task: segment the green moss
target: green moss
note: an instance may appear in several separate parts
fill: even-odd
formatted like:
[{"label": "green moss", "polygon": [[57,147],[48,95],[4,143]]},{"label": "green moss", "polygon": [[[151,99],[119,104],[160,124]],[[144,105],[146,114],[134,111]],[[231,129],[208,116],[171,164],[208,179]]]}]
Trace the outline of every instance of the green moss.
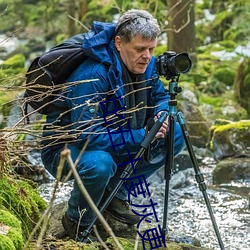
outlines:
[{"label": "green moss", "polygon": [[0,221],[4,224],[11,227],[18,229],[16,230],[21,230],[21,225],[20,221],[15,217],[17,216],[15,216],[6,210],[2,209],[0,211]]},{"label": "green moss", "polygon": [[23,232],[25,239],[33,229],[35,224],[39,219],[41,214],[40,212],[45,209],[46,205],[45,201],[41,198],[37,191],[28,183],[22,180],[15,180],[8,176],[3,176],[5,177],[0,179],[0,206],[3,206],[16,216],[21,222]]},{"label": "green moss", "polygon": [[24,244],[24,240],[22,235],[22,231],[20,230],[21,231],[16,231],[16,229],[15,228],[11,228],[7,236],[11,239],[14,245],[17,250],[22,248],[22,247]]},{"label": "green moss", "polygon": [[214,79],[216,79],[221,82],[229,86],[232,86],[234,82],[235,74],[235,70],[231,69],[227,67],[223,67],[216,69],[214,72]]},{"label": "green moss", "polygon": [[221,107],[224,102],[224,101],[223,97],[219,96],[218,97],[214,97],[207,95],[201,95],[199,98],[200,103],[204,103],[212,105],[212,106],[221,108]]},{"label": "green moss", "polygon": [[24,243],[23,237],[22,234],[21,224],[19,220],[12,214],[9,211],[2,209],[0,211],[0,224],[10,227],[6,235],[0,235],[0,249],[21,249]]},{"label": "green moss", "polygon": [[25,58],[23,54],[18,54],[14,55],[3,62],[2,67],[3,71],[4,69],[8,69],[12,67],[13,69],[13,67],[18,68],[23,68],[25,63]]},{"label": "green moss", "polygon": [[225,125],[221,125],[215,126],[214,133],[218,133],[227,131],[233,129],[241,130],[242,129],[249,128],[250,126],[250,121],[238,121],[240,122],[230,123]]},{"label": "green moss", "polygon": [[16,250],[15,246],[12,240],[6,235],[1,235],[0,233],[0,249],[7,250]]},{"label": "green moss", "polygon": [[250,126],[250,120],[241,120],[243,121],[233,122],[223,125],[215,125],[211,127],[210,132],[210,142],[209,146],[212,151],[214,147],[213,143],[215,139],[215,137],[222,143],[224,143],[233,148],[235,146],[229,141],[224,141],[230,139],[230,137],[225,135],[234,131],[235,137],[239,142],[249,142],[250,138],[250,133],[246,133],[245,131],[249,130]]}]

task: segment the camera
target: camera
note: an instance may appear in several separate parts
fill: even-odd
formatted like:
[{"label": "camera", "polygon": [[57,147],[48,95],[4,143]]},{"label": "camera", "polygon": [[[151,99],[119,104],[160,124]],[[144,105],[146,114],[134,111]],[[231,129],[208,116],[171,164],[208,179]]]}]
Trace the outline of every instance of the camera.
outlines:
[{"label": "camera", "polygon": [[165,76],[168,80],[178,76],[182,73],[187,73],[190,69],[192,65],[192,61],[187,53],[185,53],[175,54],[177,53],[172,51],[169,51],[165,52],[157,58],[156,62],[156,66],[157,72],[160,75]]}]

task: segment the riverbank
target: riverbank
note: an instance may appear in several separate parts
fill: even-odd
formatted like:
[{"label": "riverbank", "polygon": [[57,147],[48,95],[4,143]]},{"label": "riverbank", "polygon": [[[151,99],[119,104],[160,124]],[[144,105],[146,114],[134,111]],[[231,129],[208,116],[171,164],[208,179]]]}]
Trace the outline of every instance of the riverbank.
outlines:
[{"label": "riverbank", "polygon": [[[170,191],[168,209],[168,227],[170,231],[170,236],[176,241],[183,241],[195,238],[199,240],[202,246],[208,248],[216,250],[220,250],[218,243],[202,194],[198,188],[195,180],[193,168],[188,168],[174,174],[170,182]],[[228,250],[245,250],[249,249],[250,243],[249,233],[250,229],[249,220],[250,222],[250,212],[247,192],[250,192],[250,180],[240,181],[234,181],[230,183],[221,185],[212,185],[212,172],[215,167],[215,161],[211,158],[207,157],[202,160],[201,170],[204,176],[207,187],[207,191],[225,248]],[[153,201],[157,203],[156,213],[161,224],[162,223],[164,210],[164,202],[165,182],[162,177],[162,173],[158,172],[148,180],[149,185]],[[72,181],[61,186],[57,193],[55,203],[58,204],[66,201],[69,197],[72,186]],[[39,188],[42,197],[47,201],[50,199],[53,182],[45,184],[42,184]],[[147,201],[142,200],[139,204],[145,204]]]}]

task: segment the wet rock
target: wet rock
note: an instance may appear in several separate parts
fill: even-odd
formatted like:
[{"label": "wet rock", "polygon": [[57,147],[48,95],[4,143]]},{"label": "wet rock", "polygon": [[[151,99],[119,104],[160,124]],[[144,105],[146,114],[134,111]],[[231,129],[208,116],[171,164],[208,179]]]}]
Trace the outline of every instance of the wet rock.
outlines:
[{"label": "wet rock", "polygon": [[244,157],[238,158],[233,158],[229,157],[219,162],[213,172],[213,183],[216,184],[227,183],[233,180],[246,179],[250,179],[250,158],[242,158]]}]

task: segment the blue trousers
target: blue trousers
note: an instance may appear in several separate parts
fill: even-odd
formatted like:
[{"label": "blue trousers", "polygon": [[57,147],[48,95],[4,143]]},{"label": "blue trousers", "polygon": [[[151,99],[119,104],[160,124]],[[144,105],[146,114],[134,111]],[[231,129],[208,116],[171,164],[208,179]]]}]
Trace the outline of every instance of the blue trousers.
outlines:
[{"label": "blue trousers", "polygon": [[[85,151],[82,155],[77,165],[77,171],[83,183],[96,205],[99,204],[104,194],[105,190],[113,190],[116,185],[120,181],[120,177],[126,165],[124,163],[129,161],[129,155],[117,156],[107,152],[100,150]],[[165,165],[166,149],[164,146],[164,139],[158,139],[158,143],[154,143],[154,148],[151,149],[151,160],[147,161],[142,158],[141,160],[137,162],[134,173],[129,177],[131,178],[142,175],[147,178],[160,168]],[[81,226],[88,226],[91,222],[93,220],[94,214],[90,208],[84,197],[78,187],[78,183],[74,182],[74,186],[68,203],[68,216],[77,222],[81,216],[80,213],[84,208],[86,211],[81,219]],[[53,146],[42,151],[42,159],[45,167],[55,178],[60,158],[61,149],[54,150]],[[175,156],[184,149],[185,145],[184,139],[179,124],[175,122],[174,151]],[[74,162],[80,153],[81,149],[77,147],[74,143],[67,145],[71,152],[71,156]],[[115,196],[123,200],[126,200],[128,196],[128,191],[123,184]],[[63,170],[63,175],[66,175],[70,169],[69,165],[66,163]],[[126,186],[130,186],[129,181],[126,181]]]}]

